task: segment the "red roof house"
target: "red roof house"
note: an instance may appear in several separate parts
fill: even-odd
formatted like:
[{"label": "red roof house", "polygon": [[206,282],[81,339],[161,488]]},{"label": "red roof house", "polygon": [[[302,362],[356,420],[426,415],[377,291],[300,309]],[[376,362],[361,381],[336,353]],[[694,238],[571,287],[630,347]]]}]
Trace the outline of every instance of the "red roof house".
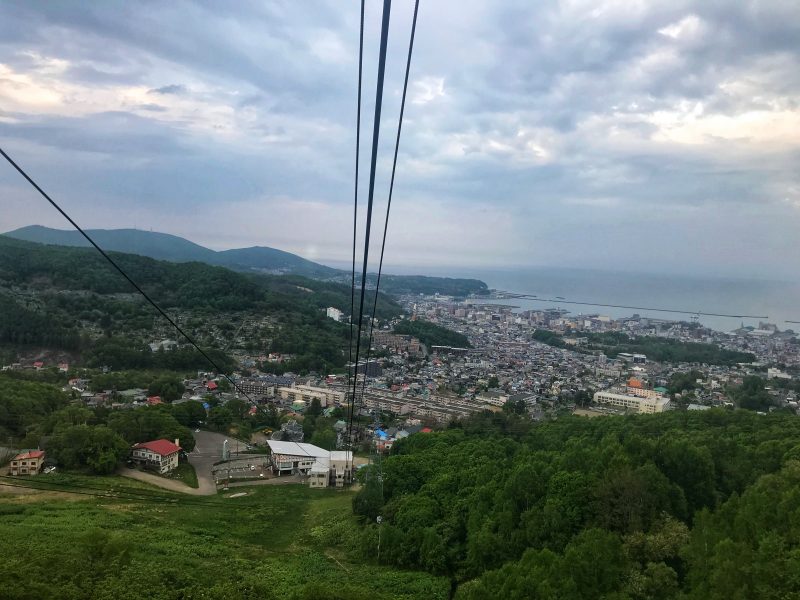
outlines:
[{"label": "red roof house", "polygon": [[33,475],[38,474],[41,470],[45,456],[45,452],[41,450],[32,450],[18,454],[12,459],[10,465],[10,475]]},{"label": "red roof house", "polygon": [[44,367],[44,363],[41,361],[37,361],[33,363],[34,368],[39,369],[40,369]]},{"label": "red roof house", "polygon": [[162,404],[162,399],[158,396],[152,396],[147,398],[147,401],[148,405],[157,405]]},{"label": "red roof house", "polygon": [[161,474],[166,473],[172,470],[178,466],[178,459],[181,448],[177,443],[177,438],[174,443],[164,439],[135,444],[132,448],[132,453],[131,458],[135,461],[147,466],[156,468]]},{"label": "red roof house", "polygon": [[206,386],[209,391],[213,391],[217,389],[218,387],[217,383],[213,381],[209,381]]}]

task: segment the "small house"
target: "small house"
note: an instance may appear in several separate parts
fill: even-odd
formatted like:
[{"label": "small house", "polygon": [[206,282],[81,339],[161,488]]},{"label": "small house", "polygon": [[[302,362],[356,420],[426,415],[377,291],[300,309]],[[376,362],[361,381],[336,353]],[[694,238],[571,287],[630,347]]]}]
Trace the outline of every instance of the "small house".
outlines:
[{"label": "small house", "polygon": [[174,443],[164,439],[158,440],[135,444],[132,448],[131,457],[132,460],[147,467],[153,468],[162,474],[164,474],[178,467],[180,448],[177,438]]},{"label": "small house", "polygon": [[12,476],[25,475],[36,475],[41,471],[45,457],[45,452],[41,450],[32,450],[18,454],[12,459],[10,465],[10,473]]}]

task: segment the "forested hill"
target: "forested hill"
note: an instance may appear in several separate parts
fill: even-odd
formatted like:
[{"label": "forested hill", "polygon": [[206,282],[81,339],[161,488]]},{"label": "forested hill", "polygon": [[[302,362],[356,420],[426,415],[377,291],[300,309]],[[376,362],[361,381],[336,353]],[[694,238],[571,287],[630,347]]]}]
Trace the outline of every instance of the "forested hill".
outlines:
[{"label": "forested hill", "polygon": [[[107,351],[94,359],[99,365],[112,364],[119,368],[188,368],[195,365],[191,356],[181,357],[169,352],[168,357],[181,360],[173,366],[151,364],[153,353],[134,351],[147,339],[132,340],[133,331],[151,331],[157,314],[95,249],[43,245],[0,236],[0,342],[16,347],[34,345],[77,351],[90,349],[92,353]],[[199,323],[195,329],[203,338],[224,316],[245,311],[249,314],[272,319],[273,329],[267,336],[271,341],[267,350],[297,355],[299,362],[289,366],[299,370],[341,368],[344,363],[343,347],[347,344],[347,327],[326,317],[324,308],[331,306],[350,313],[350,286],[293,276],[248,275],[196,262],[179,264],[128,254],[110,253],[116,262],[164,309],[183,313]],[[381,294],[378,305],[378,318],[392,318],[402,313],[400,306]],[[93,342],[86,336],[100,331],[107,332],[104,341]],[[373,295],[366,295],[370,307]]]},{"label": "forested hill", "polygon": [[[342,272],[338,270],[319,264],[293,254],[269,247],[256,247],[230,250],[217,252],[180,237],[164,233],[131,229],[104,230],[99,229],[86,231],[105,250],[132,254],[176,262],[198,262],[240,270],[282,274],[293,274],[319,278],[332,277]],[[53,245],[84,247],[91,246],[78,231],[53,229],[35,225],[8,232],[7,236],[27,241]]]},{"label": "forested hill", "polygon": [[430,348],[432,346],[446,346],[462,348],[469,348],[471,345],[467,337],[464,335],[428,321],[420,319],[415,320],[405,319],[394,325],[394,332],[400,334],[411,335],[417,338],[424,344]]},{"label": "forested hill", "polygon": [[[104,230],[97,229],[86,231],[104,250],[120,252],[175,262],[199,262],[249,273],[276,274],[289,274],[349,284],[351,273],[323,265],[285,251],[268,247],[254,247],[216,251],[177,236],[158,232],[129,229]],[[441,277],[409,276],[383,274],[381,281],[381,290],[393,295],[406,294],[435,294],[459,296],[484,295],[488,293],[488,286],[480,280]],[[79,231],[54,229],[37,225],[33,225],[5,233],[8,237],[43,244],[74,247],[91,247]],[[369,274],[368,283],[374,286],[377,275]]]},{"label": "forested hill", "polygon": [[[444,432],[413,436],[395,443],[390,457],[382,462],[382,477],[368,478],[353,506],[364,519],[368,553],[372,551],[381,526],[381,561],[450,577],[458,598],[565,598],[665,599],[796,598],[800,568],[800,420],[794,415],[758,415],[751,412],[717,410],[589,419],[574,417],[538,424],[509,413],[476,415]],[[375,525],[377,514],[383,517],[382,525]]]}]

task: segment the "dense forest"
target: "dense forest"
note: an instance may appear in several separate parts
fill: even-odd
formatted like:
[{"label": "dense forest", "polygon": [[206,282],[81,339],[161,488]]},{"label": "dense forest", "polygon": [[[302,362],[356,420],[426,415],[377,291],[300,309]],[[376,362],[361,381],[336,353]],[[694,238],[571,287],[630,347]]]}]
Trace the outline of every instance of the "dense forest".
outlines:
[{"label": "dense forest", "polygon": [[[606,333],[581,333],[581,337],[587,338],[588,344],[581,349],[602,352],[611,358],[617,357],[620,353],[643,354],[650,360],[660,362],[683,363],[694,363],[731,366],[741,363],[750,363],[755,361],[755,356],[750,353],[724,349],[715,344],[680,341],[666,338],[630,336],[624,333],[610,332]],[[537,329],[532,336],[534,340],[559,348],[572,348],[565,343],[562,335],[548,330]]]},{"label": "dense forest", "polygon": [[416,337],[429,348],[434,345],[467,348],[471,347],[469,340],[465,335],[451,330],[442,326],[420,319],[414,320],[404,319],[394,325],[394,333],[409,335]]},{"label": "dense forest", "polygon": [[446,432],[412,436],[395,444],[382,465],[382,477],[370,476],[353,504],[365,521],[364,553],[371,554],[381,527],[381,562],[448,576],[459,598],[680,598],[785,598],[798,591],[800,519],[800,422],[795,416],[761,416],[751,412],[714,410],[701,413],[679,412],[658,415],[589,419],[574,417],[538,424],[514,415],[486,413],[452,425]]}]

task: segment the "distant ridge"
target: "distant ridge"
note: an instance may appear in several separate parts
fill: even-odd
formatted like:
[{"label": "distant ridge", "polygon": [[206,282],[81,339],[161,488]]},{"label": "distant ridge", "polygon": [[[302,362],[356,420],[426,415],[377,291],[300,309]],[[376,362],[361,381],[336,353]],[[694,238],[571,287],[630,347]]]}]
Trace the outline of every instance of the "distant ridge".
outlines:
[{"label": "distant ridge", "polygon": [[[319,264],[282,250],[266,247],[260,247],[215,251],[175,235],[134,229],[93,229],[86,232],[105,250],[134,254],[174,262],[201,262],[242,271],[255,271],[267,273],[292,274],[324,279],[343,275],[343,271]],[[51,245],[86,247],[90,245],[78,231],[55,229],[33,224],[4,234],[21,240]]]},{"label": "distant ridge", "polygon": [[[350,272],[322,265],[285,251],[261,246],[220,251],[215,251],[175,235],[135,229],[91,229],[86,232],[105,250],[138,255],[173,262],[198,262],[242,272],[287,275],[298,275],[314,279],[327,280],[350,284]],[[381,291],[394,295],[409,294],[440,294],[464,297],[470,294],[485,295],[489,291],[486,283],[479,280],[441,277],[413,276],[383,274],[381,281]],[[1,235],[20,240],[49,245],[81,247],[91,246],[78,231],[55,229],[33,224]],[[368,285],[375,286],[375,274],[369,274]]]}]

